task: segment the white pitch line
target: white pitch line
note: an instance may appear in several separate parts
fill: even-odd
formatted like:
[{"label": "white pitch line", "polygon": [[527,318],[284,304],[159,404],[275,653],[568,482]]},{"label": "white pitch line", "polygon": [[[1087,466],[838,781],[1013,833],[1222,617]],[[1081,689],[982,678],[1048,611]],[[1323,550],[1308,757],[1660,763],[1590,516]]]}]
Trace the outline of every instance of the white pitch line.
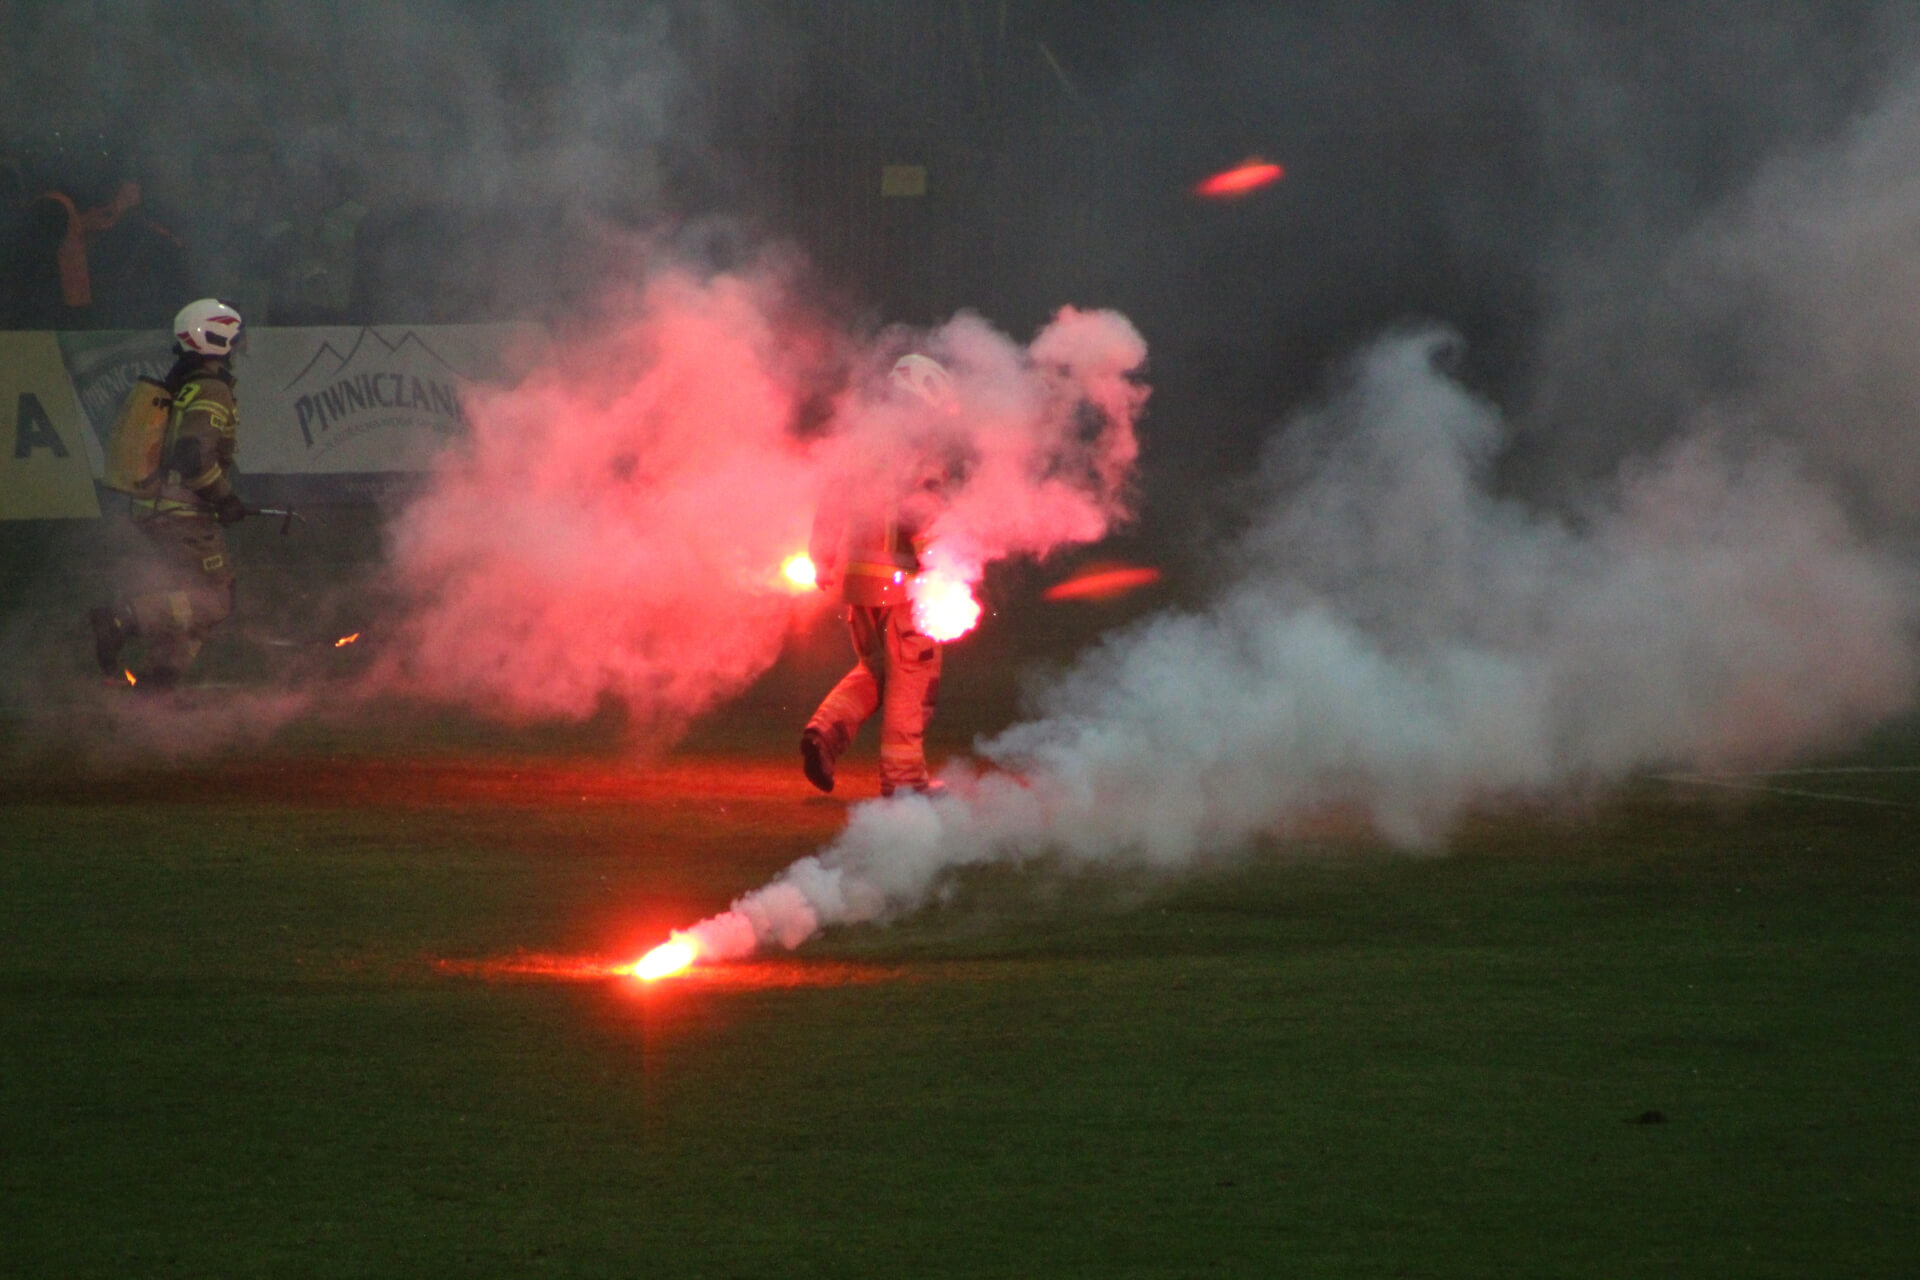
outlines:
[{"label": "white pitch line", "polygon": [[1725,778],[1753,778],[1830,775],[1912,774],[1920,772],[1920,765],[1912,766],[1847,766],[1815,767],[1734,773],[1722,773],[1686,776]]},{"label": "white pitch line", "polygon": [[1920,806],[1887,800],[1741,782],[1729,777],[1701,775],[1655,775],[1656,779],[1672,783],[1703,786],[1734,790],[1866,805],[1910,811],[1920,811]]}]

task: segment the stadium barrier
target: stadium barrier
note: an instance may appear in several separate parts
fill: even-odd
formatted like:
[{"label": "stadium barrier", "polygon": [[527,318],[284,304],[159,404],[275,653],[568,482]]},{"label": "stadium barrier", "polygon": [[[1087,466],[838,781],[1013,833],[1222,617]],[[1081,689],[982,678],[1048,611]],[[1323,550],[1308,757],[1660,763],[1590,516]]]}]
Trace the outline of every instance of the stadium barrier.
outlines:
[{"label": "stadium barrier", "polygon": [[[538,324],[252,328],[237,367],[241,427],[238,460],[244,490],[252,500],[364,503],[409,486],[447,441],[466,429],[466,393],[480,384],[511,384],[539,359],[547,344],[546,331]],[[170,335],[159,331],[51,332],[0,332],[0,409],[12,431],[0,439],[0,520],[99,518],[103,511],[104,441],[121,402],[137,376],[163,377],[172,363]]]}]

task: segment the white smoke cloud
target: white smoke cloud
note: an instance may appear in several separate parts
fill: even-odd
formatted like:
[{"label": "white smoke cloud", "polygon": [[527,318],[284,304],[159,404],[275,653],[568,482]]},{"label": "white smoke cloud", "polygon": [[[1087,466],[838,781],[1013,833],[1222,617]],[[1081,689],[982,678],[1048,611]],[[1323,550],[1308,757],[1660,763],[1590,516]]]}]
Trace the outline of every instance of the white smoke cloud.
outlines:
[{"label": "white smoke cloud", "polygon": [[1890,90],[1826,140],[1782,149],[1760,168],[1752,182],[1651,253],[1642,241],[1611,232],[1564,270],[1561,307],[1539,338],[1538,377],[1527,449],[1541,488],[1573,492],[1627,457],[1712,419],[1729,433],[1791,440],[1818,477],[1835,485],[1874,536],[1913,535],[1920,506],[1920,451],[1913,447],[1914,406],[1920,399],[1920,265],[1913,243],[1920,213],[1920,68],[1911,64]]},{"label": "white smoke cloud", "polygon": [[1230,558],[1229,581],[1204,611],[1161,615],[1103,642],[1039,699],[1038,716],[980,745],[990,771],[958,778],[949,797],[896,799],[859,806],[841,838],[689,931],[707,957],[724,958],[769,945],[795,946],[825,927],[890,918],[924,905],[959,867],[1049,857],[1063,862],[1178,868],[1336,811],[1364,814],[1384,837],[1403,846],[1434,846],[1465,807],[1657,766],[1770,763],[1838,742],[1912,702],[1915,597],[1906,567],[1859,540],[1838,502],[1783,447],[1739,448],[1703,432],[1629,470],[1614,501],[1575,525],[1493,496],[1486,475],[1505,432],[1499,414],[1440,371],[1448,336],[1425,330],[1384,338],[1357,361],[1348,387],[1282,437],[1261,474],[1265,500]]}]

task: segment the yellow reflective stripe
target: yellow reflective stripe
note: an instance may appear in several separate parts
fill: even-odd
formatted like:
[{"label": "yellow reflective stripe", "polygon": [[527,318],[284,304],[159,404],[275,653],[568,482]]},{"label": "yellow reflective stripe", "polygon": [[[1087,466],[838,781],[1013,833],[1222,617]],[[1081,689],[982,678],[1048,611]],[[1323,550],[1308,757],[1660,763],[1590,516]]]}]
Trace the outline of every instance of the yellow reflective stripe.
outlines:
[{"label": "yellow reflective stripe", "polygon": [[211,514],[210,508],[198,503],[189,503],[171,499],[136,499],[129,505],[136,515],[154,516],[167,515],[199,516]]},{"label": "yellow reflective stripe", "polygon": [[204,413],[217,431],[227,432],[234,419],[234,412],[218,402],[207,401],[196,403],[180,412],[182,422],[189,413]]},{"label": "yellow reflective stripe", "polygon": [[176,591],[167,593],[168,604],[175,622],[182,630],[192,627],[192,608],[190,598],[186,592]]}]

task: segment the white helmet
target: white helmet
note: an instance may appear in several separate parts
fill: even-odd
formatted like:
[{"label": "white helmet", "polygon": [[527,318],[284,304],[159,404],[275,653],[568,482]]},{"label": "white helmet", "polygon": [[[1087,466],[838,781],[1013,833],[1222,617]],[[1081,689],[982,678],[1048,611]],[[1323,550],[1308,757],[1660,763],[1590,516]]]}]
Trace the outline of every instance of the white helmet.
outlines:
[{"label": "white helmet", "polygon": [[225,356],[231,354],[241,334],[242,318],[232,306],[213,298],[206,298],[189,303],[178,312],[173,322],[174,337],[183,351],[210,356]]},{"label": "white helmet", "polygon": [[913,353],[899,357],[889,375],[890,382],[896,387],[913,395],[928,405],[947,413],[956,413],[959,408],[959,398],[954,381],[946,369],[935,360],[923,354]]}]

